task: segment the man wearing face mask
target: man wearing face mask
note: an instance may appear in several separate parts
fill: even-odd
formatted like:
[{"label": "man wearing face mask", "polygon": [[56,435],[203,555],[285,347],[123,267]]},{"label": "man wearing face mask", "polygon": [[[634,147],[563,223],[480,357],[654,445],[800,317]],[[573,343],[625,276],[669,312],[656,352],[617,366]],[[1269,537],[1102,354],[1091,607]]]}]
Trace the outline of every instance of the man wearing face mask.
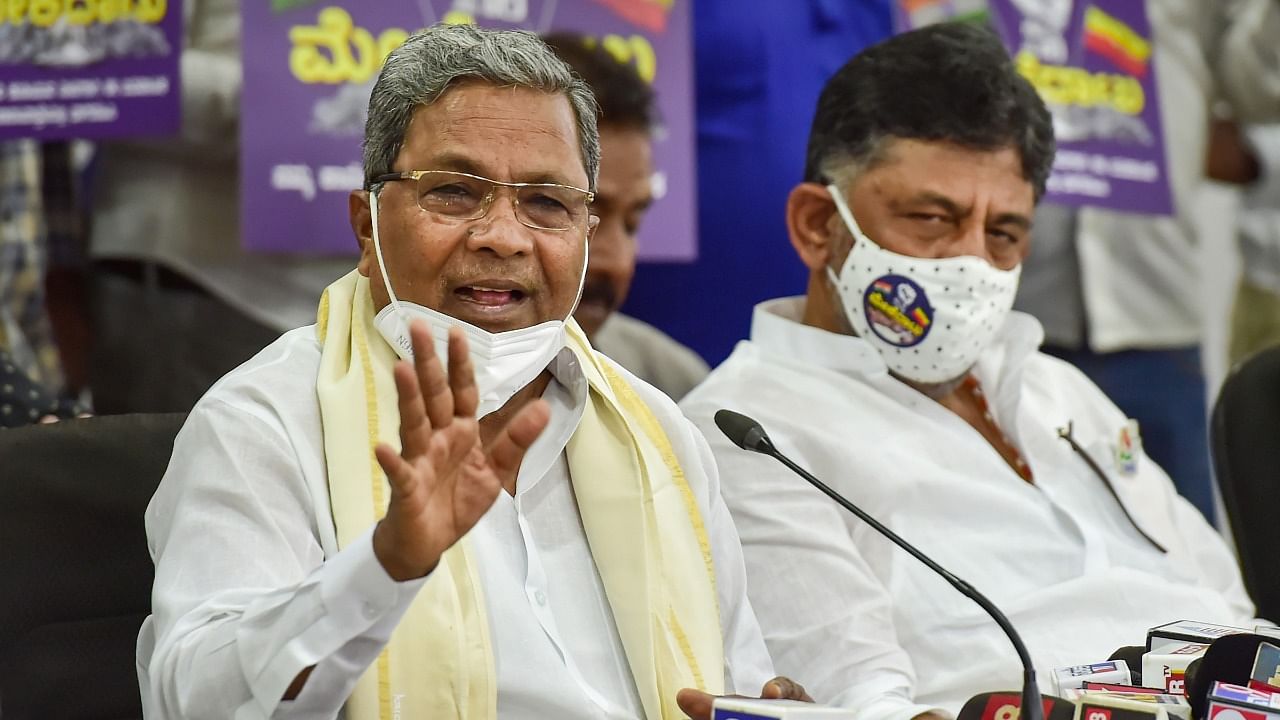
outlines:
[{"label": "man wearing face mask", "polygon": [[1074,367],[1036,351],[1043,333],[1033,317],[1010,311],[1036,203],[1043,192],[1054,149],[1050,116],[1031,86],[1017,74],[997,38],[980,27],[950,23],[901,35],[862,52],[835,75],[822,92],[809,141],[806,178],[787,198],[790,241],[811,273],[806,296],[769,301],[755,307],[751,337],[681,405],[708,437],[725,481],[722,490],[743,539],[750,593],[778,672],[803,673],[816,697],[855,709],[862,720],[909,718],[937,707],[954,713],[976,692],[1020,687],[1022,667],[1004,635],[976,605],[773,460],[735,447],[713,425],[716,410],[731,408],[758,419],[780,449],[992,599],[1021,633],[1039,670],[1096,661],[1141,640],[1150,626],[1185,618],[1239,624],[1253,614],[1234,560],[1221,540],[1134,441],[1124,415]]},{"label": "man wearing face mask", "polygon": [[350,218],[362,252],[358,268],[325,290],[314,326],[291,331],[215,385],[191,413],[145,520],[156,569],[152,614],[141,630],[138,653],[142,698],[149,717],[636,718],[708,717],[712,694],[743,691],[804,699],[804,690],[784,678],[770,679],[770,663],[745,592],[741,553],[705,442],[665,396],[592,350],[571,315],[579,298],[594,219],[588,213],[600,155],[593,95],[539,39],[528,34],[437,25],[411,37],[389,56],[372,91],[364,148],[366,190],[351,193]]},{"label": "man wearing face mask", "polygon": [[657,328],[618,311],[625,300],[635,272],[638,228],[655,199],[652,188],[653,164],[653,132],[657,123],[653,91],[631,66],[618,61],[600,45],[588,45],[583,36],[564,33],[545,38],[556,54],[590,85],[600,105],[601,168],[591,212],[601,219],[593,235],[583,293],[574,315],[594,348],[677,401],[707,376],[709,368],[701,357]]}]

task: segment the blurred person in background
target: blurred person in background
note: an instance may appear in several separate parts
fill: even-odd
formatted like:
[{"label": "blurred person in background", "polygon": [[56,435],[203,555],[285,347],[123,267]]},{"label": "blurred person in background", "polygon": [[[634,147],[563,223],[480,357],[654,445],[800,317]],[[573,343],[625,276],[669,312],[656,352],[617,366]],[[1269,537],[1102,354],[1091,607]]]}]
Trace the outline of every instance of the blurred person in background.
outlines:
[{"label": "blurred person in background", "polygon": [[1203,290],[1193,200],[1207,178],[1206,157],[1211,155],[1211,108],[1216,97],[1226,97],[1238,119],[1251,121],[1280,117],[1280,66],[1276,62],[1280,2],[1273,0],[1232,0],[1226,3],[1197,0],[1145,0],[1152,29],[1158,93],[1174,212],[1171,217],[1042,203],[1036,214],[1034,249],[1025,264],[1015,307],[1036,316],[1045,327],[1045,351],[1079,366],[1139,426],[1140,442],[1153,459],[1170,473],[1179,490],[1208,518],[1214,518],[1214,494],[1209,468],[1205,381],[1201,361]]},{"label": "blurred person in background", "polygon": [[1280,124],[1248,127],[1242,133],[1235,131],[1236,138],[1231,144],[1239,147],[1239,152],[1229,154],[1238,159],[1238,164],[1217,174],[1234,177],[1245,186],[1244,203],[1241,211],[1238,233],[1242,264],[1242,274],[1232,311],[1232,324],[1229,345],[1229,361],[1234,365],[1253,353],[1280,343]]},{"label": "blurred person in background", "polygon": [[[45,172],[45,155],[66,154],[66,143],[54,143],[44,148],[34,140],[0,141],[0,427],[14,427],[52,416],[70,417],[80,410],[67,389],[60,353],[46,303],[46,283],[50,252],[49,234],[74,220],[57,216],[61,212],[69,212],[64,196],[55,196],[45,191],[54,185]],[[65,183],[59,189],[70,190]]]},{"label": "blurred person in background", "polygon": [[98,413],[186,411],[219,378],[274,340],[282,331],[314,322],[316,303],[324,287],[351,268],[352,259],[250,255],[241,248],[238,167],[238,127],[242,81],[240,54],[240,12],[238,0],[191,0],[185,3],[181,93],[182,125],[177,138],[109,141],[101,145],[94,195],[90,252],[93,259],[91,383]]},{"label": "blurred person in background", "polygon": [[736,0],[732,2],[693,2],[697,146],[698,258],[692,263],[639,263],[625,310],[662,328],[714,364],[724,358],[750,327],[749,307],[765,299],[801,292],[807,277],[793,261],[789,249],[773,241],[786,232],[783,209],[788,191],[802,179],[805,141],[821,87],[853,53],[892,34],[890,0]]},{"label": "blurred person in background", "polygon": [[628,295],[636,267],[637,235],[644,217],[653,201],[652,135],[658,124],[653,91],[632,66],[618,61],[611,53],[579,35],[558,32],[543,39],[592,88],[600,108],[599,127],[602,159],[592,212],[601,219],[590,244],[587,272],[581,300],[574,315],[595,348],[677,401],[708,375],[709,368],[702,358],[654,326],[617,311]]}]

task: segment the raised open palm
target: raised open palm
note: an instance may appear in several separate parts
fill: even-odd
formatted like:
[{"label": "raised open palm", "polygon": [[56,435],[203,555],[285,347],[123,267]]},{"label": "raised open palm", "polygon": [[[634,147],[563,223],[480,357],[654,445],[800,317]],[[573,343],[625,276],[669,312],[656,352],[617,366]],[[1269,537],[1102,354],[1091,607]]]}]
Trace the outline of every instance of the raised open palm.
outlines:
[{"label": "raised open palm", "polygon": [[477,417],[478,394],[465,335],[455,327],[449,331],[447,376],[434,351],[430,330],[423,321],[416,321],[409,327],[415,361],[397,363],[394,373],[399,401],[401,452],[384,443],[376,448],[376,458],[389,479],[391,495],[387,513],[376,529],[373,540],[375,554],[390,576],[399,581],[421,577],[433,570],[444,552],[465,535],[490,507],[505,484],[512,484],[525,453],[549,422],[549,408],[543,400],[533,400],[516,413],[487,446],[482,446]]}]

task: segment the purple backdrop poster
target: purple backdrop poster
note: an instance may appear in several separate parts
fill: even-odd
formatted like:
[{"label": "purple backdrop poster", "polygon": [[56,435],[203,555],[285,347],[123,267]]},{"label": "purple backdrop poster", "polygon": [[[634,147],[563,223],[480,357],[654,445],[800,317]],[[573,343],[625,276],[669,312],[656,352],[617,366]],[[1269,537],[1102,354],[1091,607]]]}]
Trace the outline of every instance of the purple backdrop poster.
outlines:
[{"label": "purple backdrop poster", "polygon": [[[1144,1],[1134,0],[987,0],[989,17],[1012,54],[1020,72],[1036,86],[1052,112],[1058,149],[1044,200],[1074,206],[1091,206],[1147,214],[1172,214],[1172,204],[1157,91],[1152,33]],[[978,16],[978,0],[896,0],[895,27],[900,31],[968,12]]]},{"label": "purple backdrop poster", "polygon": [[656,87],[662,124],[655,138],[655,203],[641,230],[638,252],[642,260],[689,261],[697,258],[690,0],[385,0],[377,3],[354,0],[242,0],[244,81],[241,132],[242,232],[246,248],[256,251],[325,254],[356,252],[347,216],[347,194],[362,185],[360,148],[368,96],[382,59],[414,29],[436,22],[473,22],[488,27],[521,28],[541,33],[555,30],[578,31],[598,39],[617,57],[631,63]]},{"label": "purple backdrop poster", "polygon": [[88,138],[171,134],[178,130],[180,121],[179,63],[182,39],[182,2],[178,0],[30,0],[0,4],[0,139],[26,137],[45,139]]}]

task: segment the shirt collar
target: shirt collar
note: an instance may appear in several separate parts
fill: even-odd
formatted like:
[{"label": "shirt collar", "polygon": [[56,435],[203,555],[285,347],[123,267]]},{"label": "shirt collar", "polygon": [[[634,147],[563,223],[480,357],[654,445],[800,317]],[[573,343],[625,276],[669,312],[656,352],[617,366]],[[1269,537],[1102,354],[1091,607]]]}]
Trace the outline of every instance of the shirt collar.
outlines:
[{"label": "shirt collar", "polygon": [[[750,340],[765,352],[834,371],[853,378],[879,379],[888,375],[888,368],[883,358],[872,344],[855,335],[836,333],[804,324],[802,320],[806,299],[803,295],[764,301],[754,308]],[[974,371],[983,385],[1000,385],[1012,375],[1019,372],[1024,362],[1043,342],[1043,328],[1035,318],[1022,312],[1011,312],[1005,326],[979,359]]]},{"label": "shirt collar", "polygon": [[854,377],[875,377],[889,374],[886,363],[874,347],[857,336],[832,332],[803,323],[802,319],[806,301],[804,295],[771,300],[760,303],[754,308],[751,331],[751,341],[767,353],[783,356]]},{"label": "shirt collar", "polygon": [[549,472],[575,432],[582,418],[589,395],[589,383],[576,354],[567,347],[559,352],[548,366],[553,378],[542,395],[550,408],[550,417],[547,428],[539,436],[526,453],[517,476],[516,495],[520,495],[532,488]]}]

